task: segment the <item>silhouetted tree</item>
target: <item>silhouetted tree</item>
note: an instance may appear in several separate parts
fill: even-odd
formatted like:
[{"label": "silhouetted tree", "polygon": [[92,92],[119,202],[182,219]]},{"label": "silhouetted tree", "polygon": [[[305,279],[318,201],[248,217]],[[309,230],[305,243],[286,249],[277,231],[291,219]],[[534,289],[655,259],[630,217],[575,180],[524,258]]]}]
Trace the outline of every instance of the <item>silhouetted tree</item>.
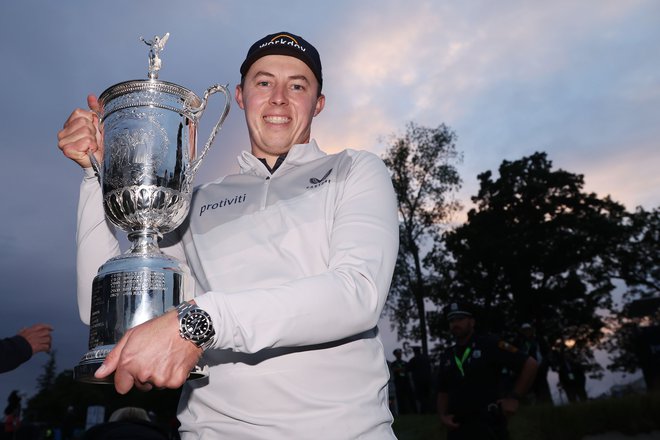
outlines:
[{"label": "silhouetted tree", "polygon": [[[644,330],[640,329],[641,323],[647,328],[653,325],[659,325],[658,306],[660,295],[660,207],[647,212],[640,206],[634,212],[627,215],[624,224],[626,233],[617,246],[613,246],[605,259],[602,276],[608,276],[626,283],[622,298],[622,306],[608,321],[613,333],[606,346],[610,354],[611,364],[607,367],[611,370],[632,373],[638,370],[644,353],[647,348],[643,336]],[[645,301],[649,303],[648,310],[641,310],[635,305],[640,305]]]},{"label": "silhouetted tree", "polygon": [[642,207],[638,207],[633,213],[627,214],[623,222],[624,228],[623,239],[609,251],[604,267],[603,273],[612,278],[622,280],[627,287],[623,297],[625,304],[637,299],[654,297],[660,295],[660,207],[647,212]]},{"label": "silhouetted tree", "polygon": [[45,392],[51,389],[54,383],[56,375],[56,350],[52,350],[49,354],[48,361],[44,365],[44,371],[37,379],[38,392]]},{"label": "silhouetted tree", "polygon": [[[584,176],[561,170],[554,170],[545,153],[537,153],[516,161],[503,161],[499,168],[499,177],[495,180],[490,170],[479,175],[480,187],[478,195],[471,199],[476,206],[470,210],[465,224],[445,234],[444,249],[436,248],[435,259],[438,270],[445,276],[439,280],[446,286],[437,290],[436,302],[445,303],[451,298],[470,300],[481,306],[484,313],[480,322],[492,330],[501,332],[525,322],[532,322],[538,335],[557,348],[570,345],[575,357],[586,363],[594,360],[590,348],[602,338],[604,323],[598,310],[610,308],[613,285],[609,277],[593,277],[608,248],[620,238],[624,207],[607,197],[603,198],[583,191]],[[446,327],[442,318],[434,320],[436,333],[441,333]],[[451,258],[441,258],[447,251]]]},{"label": "silhouetted tree", "polygon": [[392,135],[384,160],[391,172],[393,185],[397,196],[400,218],[400,248],[387,307],[388,314],[397,327],[399,337],[421,341],[423,353],[428,354],[426,314],[425,300],[430,294],[433,285],[431,269],[425,259],[435,240],[440,239],[442,227],[460,206],[452,197],[462,183],[455,165],[461,160],[455,146],[456,134],[443,124],[436,128],[423,127],[411,122],[407,125],[405,134],[399,137]]}]

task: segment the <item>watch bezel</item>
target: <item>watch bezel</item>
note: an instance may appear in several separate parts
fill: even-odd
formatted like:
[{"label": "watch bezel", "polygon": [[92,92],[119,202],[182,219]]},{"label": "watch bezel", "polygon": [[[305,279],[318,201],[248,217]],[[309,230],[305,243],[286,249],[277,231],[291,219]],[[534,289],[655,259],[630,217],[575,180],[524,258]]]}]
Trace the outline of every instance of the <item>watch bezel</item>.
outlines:
[{"label": "watch bezel", "polygon": [[[179,333],[182,338],[191,342],[205,350],[211,346],[212,344],[215,331],[211,317],[206,311],[191,303],[181,303],[177,308],[179,323]],[[188,329],[189,324],[188,321],[195,317],[199,320],[203,320],[206,325],[206,330],[199,334],[194,333]]]}]

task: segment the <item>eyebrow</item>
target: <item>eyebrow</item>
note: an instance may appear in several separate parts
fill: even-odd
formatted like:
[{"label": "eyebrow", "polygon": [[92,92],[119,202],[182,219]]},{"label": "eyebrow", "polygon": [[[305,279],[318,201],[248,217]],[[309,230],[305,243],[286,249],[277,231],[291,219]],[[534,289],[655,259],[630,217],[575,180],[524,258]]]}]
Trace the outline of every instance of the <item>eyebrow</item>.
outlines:
[{"label": "eyebrow", "polygon": [[[286,78],[289,80],[300,80],[304,81],[308,84],[311,84],[307,76],[303,75],[292,75]],[[260,76],[264,76],[273,78],[276,76],[275,75],[269,72],[265,71],[257,71],[254,76],[256,79]]]}]

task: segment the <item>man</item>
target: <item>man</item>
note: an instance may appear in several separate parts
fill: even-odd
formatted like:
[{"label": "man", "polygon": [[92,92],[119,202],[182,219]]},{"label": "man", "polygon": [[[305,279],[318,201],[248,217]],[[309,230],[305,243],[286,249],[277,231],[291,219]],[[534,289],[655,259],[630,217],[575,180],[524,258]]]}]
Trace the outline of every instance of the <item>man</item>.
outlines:
[{"label": "man", "polygon": [[[398,247],[397,206],[389,175],[382,161],[370,153],[349,150],[326,156],[311,138],[312,119],[324,109],[321,62],[317,50],[300,36],[284,32],[266,36],[251,46],[240,70],[242,83],[236,87],[235,100],[244,111],[252,150],[239,156],[240,172],[196,189],[186,223],[163,241],[163,251],[188,263],[195,280],[195,291],[186,292],[190,306],[207,314],[214,330],[203,343],[211,346],[205,350],[179,335],[179,313],[172,311],[128,331],[96,374],[98,378],[114,373],[115,388],[123,394],[132,388],[180,387],[196,363],[209,365],[209,379],[185,383],[178,411],[182,438],[285,439],[394,439],[387,401],[388,367],[376,327],[390,284]],[[80,109],[73,112],[58,135],[62,152],[85,168],[79,211],[78,239],[79,305],[84,320],[89,312],[90,283],[99,265],[118,252],[118,245],[103,215],[99,185],[89,168],[88,151],[103,157],[95,113]],[[216,209],[201,209],[240,193],[242,202]],[[99,105],[92,95],[87,100],[92,111]]]},{"label": "man", "polygon": [[398,348],[392,351],[395,359],[390,366],[391,374],[394,379],[394,383],[397,405],[397,414],[399,415],[413,413],[415,412],[415,404],[413,396],[407,362],[402,359],[402,350]]},{"label": "man", "polygon": [[414,355],[408,362],[408,369],[411,375],[414,391],[415,399],[418,406],[418,412],[423,413],[430,413],[434,410],[431,401],[432,377],[431,364],[428,357],[422,351],[421,346],[414,346],[413,351]]},{"label": "man", "polygon": [[[457,343],[443,353],[439,374],[437,408],[441,422],[448,430],[448,440],[467,439],[508,439],[506,419],[517,411],[520,397],[525,395],[534,378],[537,366],[533,358],[523,354],[510,344],[491,336],[475,335],[475,319],[471,304],[450,303],[447,314],[450,330]],[[518,373],[513,389],[503,396],[501,390],[502,370],[504,366]]]},{"label": "man", "polygon": [[523,323],[520,328],[520,336],[519,340],[515,342],[516,347],[525,354],[529,355],[537,362],[538,366],[537,372],[533,383],[530,390],[530,394],[533,402],[540,403],[547,403],[552,404],[552,399],[547,377],[550,364],[549,359],[550,352],[547,343],[542,339],[537,337],[535,330],[530,323]]},{"label": "man", "polygon": [[30,327],[22,329],[17,335],[9,338],[0,339],[0,373],[11,371],[30,359],[33,355],[39,352],[46,352],[50,350],[52,339],[51,333],[53,329],[50,325],[44,324],[36,324]]},{"label": "man", "polygon": [[576,354],[563,350],[558,351],[557,360],[557,365],[556,367],[560,386],[565,391],[568,401],[572,403],[580,401],[582,402],[587,401],[586,384],[586,374],[585,369]]}]

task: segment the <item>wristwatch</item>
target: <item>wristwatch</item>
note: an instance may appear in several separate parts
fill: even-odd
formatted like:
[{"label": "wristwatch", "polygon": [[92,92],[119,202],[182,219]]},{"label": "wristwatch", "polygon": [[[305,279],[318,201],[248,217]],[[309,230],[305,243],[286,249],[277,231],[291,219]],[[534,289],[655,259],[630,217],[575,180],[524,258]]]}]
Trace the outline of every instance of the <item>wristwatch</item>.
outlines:
[{"label": "wristwatch", "polygon": [[176,307],[179,323],[179,333],[181,337],[192,342],[197,346],[205,350],[211,346],[215,335],[215,331],[213,325],[210,315],[205,311],[194,304],[187,302],[183,302]]}]

